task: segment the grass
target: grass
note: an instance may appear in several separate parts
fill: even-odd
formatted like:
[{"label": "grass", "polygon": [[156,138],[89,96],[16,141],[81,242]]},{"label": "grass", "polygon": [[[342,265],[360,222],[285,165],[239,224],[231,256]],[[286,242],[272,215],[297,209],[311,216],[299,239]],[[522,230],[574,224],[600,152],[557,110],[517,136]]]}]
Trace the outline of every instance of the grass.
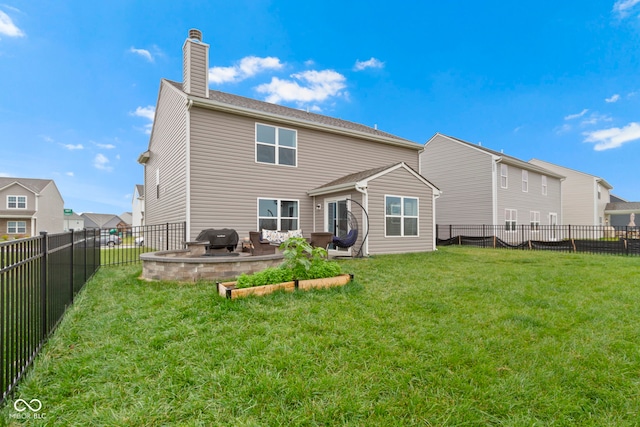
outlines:
[{"label": "grass", "polygon": [[15,398],[42,400],[44,419],[19,419],[11,401],[0,413],[4,423],[39,425],[175,425],[206,426],[321,425],[610,426],[638,425],[640,410],[640,286],[638,258],[449,247],[432,253],[383,256],[341,262],[344,270],[355,274],[356,281],[340,289],[278,294],[229,301],[216,296],[214,284],[146,283],[138,280],[139,266],[102,268],[87,286],[21,386]]}]

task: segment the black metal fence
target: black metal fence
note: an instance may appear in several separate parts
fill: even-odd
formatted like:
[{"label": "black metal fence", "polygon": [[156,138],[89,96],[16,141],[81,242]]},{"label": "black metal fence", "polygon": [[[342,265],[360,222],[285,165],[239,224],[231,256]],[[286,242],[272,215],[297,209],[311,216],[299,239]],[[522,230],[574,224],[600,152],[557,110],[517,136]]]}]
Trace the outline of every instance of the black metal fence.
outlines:
[{"label": "black metal fence", "polygon": [[157,225],[135,226],[123,230],[113,229],[100,229],[101,265],[120,265],[140,262],[140,254],[154,251],[184,249],[186,239],[186,222],[168,223]]},{"label": "black metal fence", "polygon": [[100,256],[99,233],[96,229],[48,235],[44,233],[35,237],[0,243],[0,388],[2,392],[0,404],[4,402],[32,362],[46,340],[61,321],[66,309],[72,304],[75,296],[89,279],[99,268]]},{"label": "black metal fence", "polygon": [[437,245],[467,245],[481,247],[538,250],[549,250],[571,252],[581,252],[622,255],[640,255],[640,227],[584,226],[561,225],[552,226],[530,225],[517,225],[512,226],[500,225],[436,225],[436,237]]}]

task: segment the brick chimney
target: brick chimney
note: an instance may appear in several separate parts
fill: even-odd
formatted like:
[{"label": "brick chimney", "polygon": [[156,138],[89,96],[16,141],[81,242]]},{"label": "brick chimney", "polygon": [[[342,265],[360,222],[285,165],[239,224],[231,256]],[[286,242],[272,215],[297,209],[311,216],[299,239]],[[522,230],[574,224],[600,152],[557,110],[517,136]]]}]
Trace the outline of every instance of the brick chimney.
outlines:
[{"label": "brick chimney", "polygon": [[183,91],[190,95],[208,98],[209,94],[208,81],[208,57],[209,45],[202,42],[202,31],[195,29],[191,29],[187,38],[183,46]]}]

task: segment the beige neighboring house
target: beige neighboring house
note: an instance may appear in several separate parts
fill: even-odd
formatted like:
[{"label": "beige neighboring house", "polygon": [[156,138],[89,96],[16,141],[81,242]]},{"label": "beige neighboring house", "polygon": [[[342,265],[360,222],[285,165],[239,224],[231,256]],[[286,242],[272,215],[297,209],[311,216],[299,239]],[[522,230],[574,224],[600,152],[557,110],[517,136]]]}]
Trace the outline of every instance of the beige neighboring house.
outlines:
[{"label": "beige neighboring house", "polygon": [[[357,217],[360,235],[354,247],[363,247],[363,255],[435,250],[435,201],[440,191],[418,173],[421,144],[366,126],[326,116],[212,90],[208,88],[209,48],[198,30],[191,30],[183,46],[183,83],[161,80],[153,127],[148,148],[137,160],[144,165],[144,224],[186,222],[188,240],[192,240],[205,228],[233,228],[242,238],[259,229],[300,230],[306,236],[315,231],[327,231],[339,236],[347,233],[348,211]],[[368,225],[360,205],[370,214]],[[362,235],[368,232],[368,240],[361,246]]]},{"label": "beige neighboring house", "polygon": [[610,194],[613,187],[603,178],[537,159],[532,159],[528,163],[553,171],[566,177],[563,183],[562,194],[562,207],[564,223],[570,225],[598,226],[609,225],[606,219],[605,209],[611,201]]},{"label": "beige neighboring house", "polygon": [[44,230],[51,234],[63,232],[64,228],[63,220],[64,210],[64,202],[54,181],[47,179],[13,178],[0,177],[0,236],[11,238],[35,236]]},{"label": "beige neighboring house", "polygon": [[425,145],[420,158],[420,172],[442,191],[442,195],[438,200],[436,220],[439,225],[490,225],[505,226],[505,230],[512,231],[522,225],[530,226],[533,231],[542,226],[562,225],[564,219],[561,213],[562,174],[531,164],[519,159],[491,149],[437,132]]}]

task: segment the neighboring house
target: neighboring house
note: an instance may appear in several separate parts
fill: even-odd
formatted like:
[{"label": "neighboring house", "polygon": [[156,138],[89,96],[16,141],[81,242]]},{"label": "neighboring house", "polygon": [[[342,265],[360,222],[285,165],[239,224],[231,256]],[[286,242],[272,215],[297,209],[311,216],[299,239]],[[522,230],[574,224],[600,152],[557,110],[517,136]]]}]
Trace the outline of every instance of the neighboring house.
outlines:
[{"label": "neighboring house", "polygon": [[83,217],[73,212],[68,216],[65,212],[64,219],[64,231],[68,231],[72,230],[77,231],[85,229],[85,222]]},{"label": "neighboring house", "polygon": [[[194,240],[201,230],[211,228],[234,228],[242,238],[259,229],[301,230],[306,237],[313,231],[347,232],[343,226],[347,208],[357,217],[362,235],[369,232],[364,254],[371,254],[435,250],[433,211],[439,190],[417,172],[422,145],[363,125],[208,89],[208,45],[202,42],[200,31],[192,30],[183,47],[184,62],[183,84],[162,79],[148,150],[137,159],[144,167],[145,224],[186,222],[188,240]],[[358,204],[364,206],[369,214],[369,225]]]},{"label": "neighboring house", "polygon": [[605,221],[609,225],[615,227],[640,226],[640,202],[630,202],[614,195],[610,193],[610,203],[607,204],[605,208]]},{"label": "neighboring house", "polygon": [[145,224],[144,217],[144,185],[138,184],[135,186],[132,201],[132,219],[131,224],[135,227],[141,226]]},{"label": "neighboring house", "polygon": [[561,187],[562,175],[490,149],[449,136],[436,133],[425,145],[420,157],[420,172],[438,187],[442,192],[437,205],[436,222],[440,225],[504,225],[507,230],[513,230],[520,225],[530,225],[532,230],[542,226],[562,224],[561,207]]},{"label": "neighboring house", "polygon": [[108,214],[86,213],[81,214],[85,221],[85,227],[91,229],[95,228],[104,229],[117,229],[119,233],[124,233],[129,229],[129,225],[121,219],[118,215]]},{"label": "neighboring house", "polygon": [[0,236],[17,237],[35,236],[44,231],[51,233],[59,233],[63,231],[64,202],[54,180],[44,179],[14,178],[0,177]]},{"label": "neighboring house", "polygon": [[548,162],[537,159],[532,159],[528,163],[553,171],[558,174],[564,175],[566,178],[563,182],[562,195],[563,217],[564,223],[568,225],[577,225],[598,226],[607,225],[606,220],[605,209],[610,200],[610,191],[613,187],[606,181],[602,178]]}]

